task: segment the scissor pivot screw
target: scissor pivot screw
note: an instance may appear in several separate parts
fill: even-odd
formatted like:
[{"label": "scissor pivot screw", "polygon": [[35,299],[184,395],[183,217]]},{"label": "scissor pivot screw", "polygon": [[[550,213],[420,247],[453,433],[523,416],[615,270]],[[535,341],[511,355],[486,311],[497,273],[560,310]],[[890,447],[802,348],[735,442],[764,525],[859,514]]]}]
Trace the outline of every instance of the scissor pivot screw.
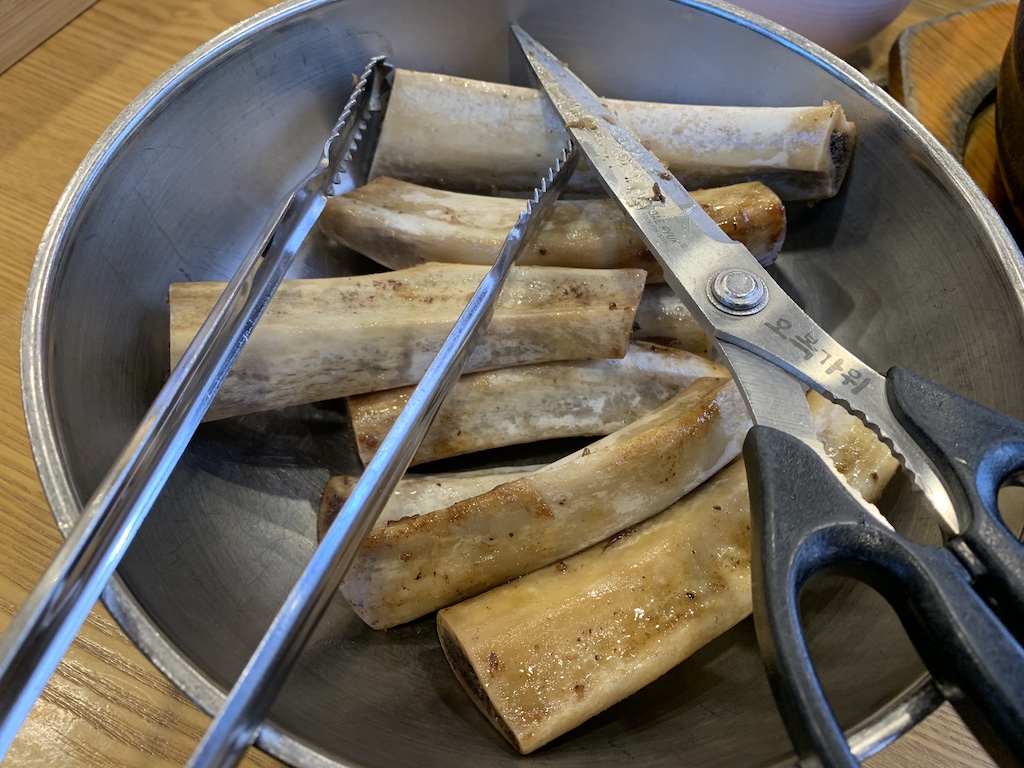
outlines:
[{"label": "scissor pivot screw", "polygon": [[749,315],[759,311],[767,304],[769,297],[767,287],[760,277],[743,269],[728,269],[720,272],[712,278],[708,285],[708,296],[719,309],[734,315]]}]

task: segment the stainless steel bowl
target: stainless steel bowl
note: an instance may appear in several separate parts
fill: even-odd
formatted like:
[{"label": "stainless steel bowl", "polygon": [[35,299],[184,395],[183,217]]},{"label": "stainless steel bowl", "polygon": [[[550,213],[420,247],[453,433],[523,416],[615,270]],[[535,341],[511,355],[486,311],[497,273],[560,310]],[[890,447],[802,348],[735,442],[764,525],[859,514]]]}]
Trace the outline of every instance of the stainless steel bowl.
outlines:
[{"label": "stainless steel bowl", "polygon": [[[665,0],[433,0],[312,0],[284,4],[226,33],[184,60],[134,102],[91,152],[64,195],[42,242],[30,290],[23,341],[25,401],[31,438],[54,515],[65,530],[132,430],[168,370],[166,288],[174,280],[226,279],[278,201],[310,165],[349,88],[350,78],[373,55],[386,51],[397,65],[501,81],[523,74],[509,43],[508,21],[517,20],[607,96],[715,103],[782,105],[838,100],[858,125],[860,144],[841,196],[813,207],[791,206],[791,234],[776,272],[822,325],[880,369],[899,361],[997,409],[1024,415],[1024,314],[1020,255],[987,202],[949,156],[879,90],[825,52],[713,5]],[[325,403],[207,425],[200,430],[104,597],[130,635],[166,674],[208,711],[216,709],[314,547],[314,508],[328,475],[357,465],[340,404]],[[384,634],[367,630],[339,600],[318,629],[261,733],[260,746],[296,765],[518,765],[522,763],[466,699],[447,668],[429,618]],[[787,762],[790,749],[765,682],[749,621],[718,639],[661,680],[530,758],[532,767],[609,764],[730,766]],[[836,582],[807,596],[808,632],[827,690],[862,755],[901,732],[935,705],[936,697],[892,614],[873,593]],[[898,486],[888,500],[898,524],[920,540],[938,538],[930,518]],[[363,266],[348,255],[312,250],[296,269],[303,274],[335,273]]]}]

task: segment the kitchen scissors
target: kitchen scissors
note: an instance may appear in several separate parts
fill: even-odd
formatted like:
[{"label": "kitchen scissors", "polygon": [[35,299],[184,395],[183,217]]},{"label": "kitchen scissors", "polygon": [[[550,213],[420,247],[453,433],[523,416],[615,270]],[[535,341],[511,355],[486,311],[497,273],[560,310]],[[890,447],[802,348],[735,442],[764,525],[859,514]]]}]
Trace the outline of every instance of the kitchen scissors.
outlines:
[{"label": "kitchen scissors", "polygon": [[[743,246],[729,239],[640,140],[562,63],[518,26],[511,28],[541,86],[589,163],[664,269],[667,281],[703,326],[740,386],[754,422],[744,445],[752,505],[754,619],[762,655],[781,714],[800,759],[829,766],[854,766],[858,764],[823,692],[807,648],[799,612],[799,595],[812,576],[825,571],[846,574],[875,588],[893,606],[939,688],[1000,765],[1024,766],[1024,548],[998,513],[997,493],[1024,469],[1024,424],[943,389],[899,366],[880,375],[829,336],[783,290]],[[849,487],[827,457],[812,428],[804,388],[811,387],[860,418],[888,445],[936,513],[946,539],[942,548],[917,544],[896,533],[880,512]]]}]

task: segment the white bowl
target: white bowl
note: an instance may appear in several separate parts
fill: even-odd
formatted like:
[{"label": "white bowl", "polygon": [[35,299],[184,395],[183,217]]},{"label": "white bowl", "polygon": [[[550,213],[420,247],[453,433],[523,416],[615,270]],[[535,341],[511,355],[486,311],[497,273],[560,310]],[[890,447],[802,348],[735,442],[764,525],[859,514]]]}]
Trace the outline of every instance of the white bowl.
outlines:
[{"label": "white bowl", "polygon": [[909,5],[909,0],[731,0],[738,6],[757,13],[790,29],[841,56],[847,55],[861,46],[895,19]]}]

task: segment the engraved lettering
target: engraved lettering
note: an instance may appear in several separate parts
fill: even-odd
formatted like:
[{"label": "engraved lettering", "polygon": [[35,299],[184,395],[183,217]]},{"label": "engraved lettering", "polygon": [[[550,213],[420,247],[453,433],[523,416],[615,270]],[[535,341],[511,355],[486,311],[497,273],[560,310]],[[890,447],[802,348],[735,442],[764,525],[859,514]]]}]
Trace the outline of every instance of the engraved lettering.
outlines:
[{"label": "engraved lettering", "polygon": [[843,365],[844,361],[843,358],[837,358],[825,371],[826,375],[831,375],[837,371],[844,371]]},{"label": "engraved lettering", "polygon": [[843,385],[851,387],[851,394],[857,394],[860,392],[870,383],[870,379],[863,377],[863,372],[858,369],[851,369],[840,378]]},{"label": "engraved lettering", "polygon": [[765,327],[783,339],[790,339],[784,332],[789,330],[792,328],[792,324],[787,318],[779,318],[776,323],[764,323]]},{"label": "engraved lettering", "polygon": [[805,360],[809,360],[813,357],[813,353],[817,351],[816,347],[820,340],[813,332],[809,332],[800,337],[799,335],[789,338],[790,342],[802,352]]}]

